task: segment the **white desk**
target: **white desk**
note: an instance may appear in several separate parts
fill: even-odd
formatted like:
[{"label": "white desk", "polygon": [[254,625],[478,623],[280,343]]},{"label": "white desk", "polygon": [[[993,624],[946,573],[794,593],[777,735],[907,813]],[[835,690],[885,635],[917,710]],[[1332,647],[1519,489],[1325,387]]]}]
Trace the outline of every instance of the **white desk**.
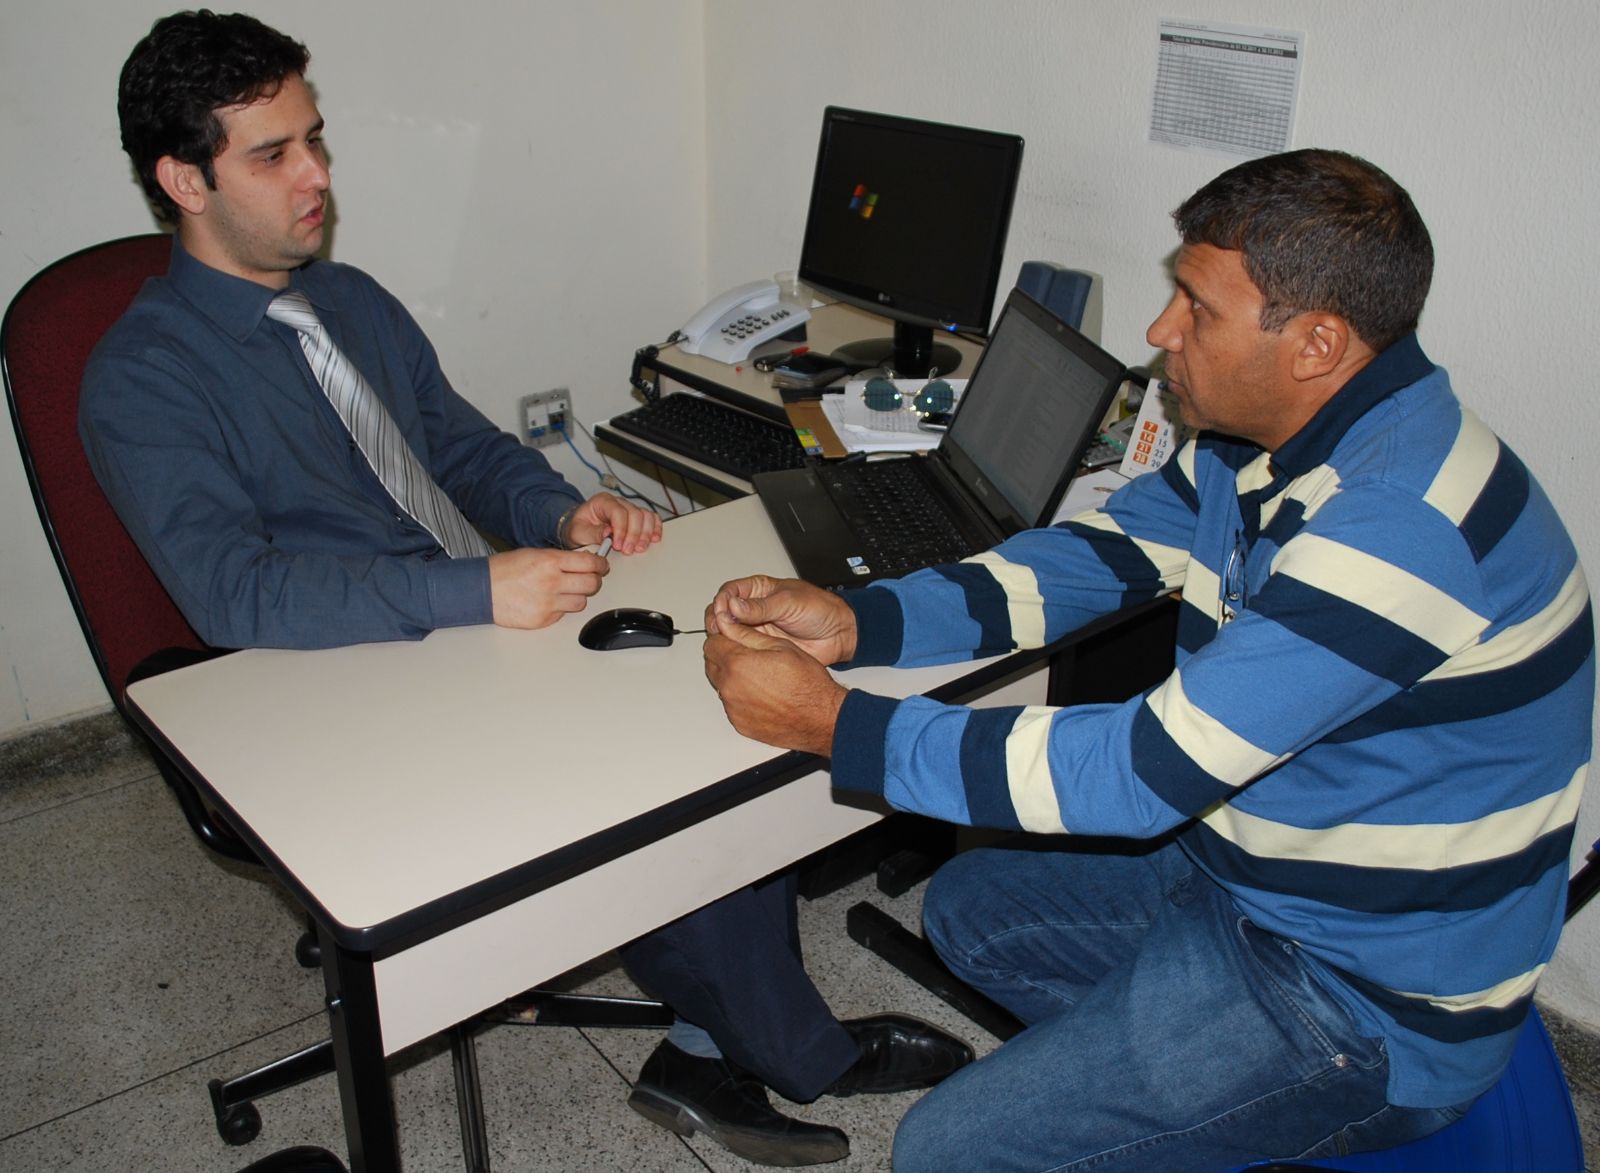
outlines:
[{"label": "white desk", "polygon": [[[672,380],[752,410],[763,411],[781,420],[782,401],[778,392],[771,387],[771,375],[756,371],[750,361],[732,365],[685,353],[676,345],[663,348],[655,361],[644,365]],[[834,303],[815,308],[806,326],[806,341],[768,344],[757,348],[752,357],[802,344],[819,353],[829,353],[849,343],[893,334],[893,321],[842,303]],[[966,337],[936,333],[935,342],[952,346],[962,355],[958,370],[940,372],[946,375],[969,376],[984,348]]]},{"label": "white desk", "polygon": [[[664,395],[689,389],[768,418],[812,430],[830,458],[846,455],[816,402],[799,401],[785,407],[779,394],[771,385],[771,375],[756,370],[750,361],[732,365],[684,352],[676,345],[663,347],[656,358],[643,364],[642,373]],[[595,423],[595,438],[733,498],[752,491],[747,481],[620,430],[606,420]],[[849,343],[892,334],[895,325],[888,320],[840,302],[816,308],[807,324],[807,347],[826,354]],[[954,347],[961,355],[960,377],[969,376],[982,352],[982,345],[962,336],[938,334],[934,341]],[[803,344],[785,342],[762,345],[756,355]]]},{"label": "white desk", "polygon": [[[146,728],[170,750],[313,914],[322,938],[333,1035],[353,1168],[397,1168],[394,1115],[382,1058],[872,823],[879,812],[835,803],[814,758],[774,750],[736,735],[704,677],[698,636],[681,636],[672,648],[596,653],[578,646],[576,615],[538,633],[479,627],[438,631],[420,642],[367,645],[318,652],[246,651],[134,684],[129,698]],[[591,610],[642,605],[665,610],[684,628],[700,627],[703,608],[721,581],[755,571],[790,574],[788,561],[753,496],[672,522],[660,547],[644,557],[619,558]],[[1014,658],[946,669],[851,671],[849,683],[896,696],[933,690],[966,698],[1004,684],[990,699],[1042,701],[1044,674]]]}]

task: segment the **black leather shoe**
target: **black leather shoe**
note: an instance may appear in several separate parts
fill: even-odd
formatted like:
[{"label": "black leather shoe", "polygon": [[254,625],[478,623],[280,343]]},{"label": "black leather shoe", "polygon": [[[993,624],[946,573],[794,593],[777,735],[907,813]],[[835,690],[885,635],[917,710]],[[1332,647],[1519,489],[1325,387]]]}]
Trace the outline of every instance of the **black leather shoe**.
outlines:
[{"label": "black leather shoe", "polygon": [[932,1087],[973,1059],[975,1053],[964,1042],[926,1022],[900,1014],[884,1014],[843,1022],[862,1050],[862,1057],[827,1089],[826,1094],[836,1096],[885,1093]]},{"label": "black leather shoe", "polygon": [[772,1107],[763,1083],[725,1060],[692,1056],[664,1040],[646,1061],[627,1103],[648,1119],[684,1137],[701,1131],[744,1159],[763,1165],[792,1167],[839,1161],[849,1155],[848,1137],[838,1128],[807,1123],[783,1115]]}]

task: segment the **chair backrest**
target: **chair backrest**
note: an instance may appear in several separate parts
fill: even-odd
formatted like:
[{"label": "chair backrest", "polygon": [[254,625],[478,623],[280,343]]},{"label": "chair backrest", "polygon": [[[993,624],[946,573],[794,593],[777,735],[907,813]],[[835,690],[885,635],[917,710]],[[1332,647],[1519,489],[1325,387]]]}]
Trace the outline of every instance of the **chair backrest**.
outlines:
[{"label": "chair backrest", "polygon": [[151,653],[168,647],[205,648],[138,551],[94,479],[77,433],[80,384],[89,355],[109,327],[123,314],[147,278],[166,272],[171,246],[166,234],[146,234],[95,245],[58,261],[35,276],[13,299],[0,326],[0,365],[18,444],[40,518],[91,651],[114,704],[121,708],[129,670]]},{"label": "chair backrest", "polygon": [[1095,280],[1092,274],[1079,270],[1070,269],[1056,263],[1036,260],[1023,262],[1015,286],[1039,302],[1075,329],[1083,330],[1085,314]]}]

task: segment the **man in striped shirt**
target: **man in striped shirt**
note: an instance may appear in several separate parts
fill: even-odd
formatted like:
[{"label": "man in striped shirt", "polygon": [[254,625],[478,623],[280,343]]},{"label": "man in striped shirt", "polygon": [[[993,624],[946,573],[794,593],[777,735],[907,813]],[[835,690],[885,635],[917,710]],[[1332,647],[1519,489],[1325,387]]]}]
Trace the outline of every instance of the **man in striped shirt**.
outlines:
[{"label": "man in striped shirt", "polygon": [[[1246,162],[1205,185],[1174,214],[1181,238],[1172,300],[1147,332],[1195,438],[1164,466],[1063,525],[1021,534],[982,556],[838,596],[763,576],[726,584],[708,610],[707,672],[737,729],[766,742],[831,756],[834,784],[952,822],[1030,832],[1013,844],[959,855],[930,882],[923,917],[930,940],[955,972],[1017,1013],[1030,1029],[924,1097],[896,1134],[896,1170],[972,1168],[1216,1173],[1261,1158],[1315,1157],[1392,1146],[1449,1124],[1501,1076],[1559,932],[1571,834],[1590,752],[1594,689],[1592,610],[1575,550],[1552,506],[1520,460],[1459,401],[1414,334],[1432,274],[1432,242],[1407,192],[1371,163],[1333,151],[1300,151]],[[1176,589],[1183,592],[1174,672],[1126,704],[980,710],[843,689],[822,665],[939,663],[1047,644],[1096,617]]]}]

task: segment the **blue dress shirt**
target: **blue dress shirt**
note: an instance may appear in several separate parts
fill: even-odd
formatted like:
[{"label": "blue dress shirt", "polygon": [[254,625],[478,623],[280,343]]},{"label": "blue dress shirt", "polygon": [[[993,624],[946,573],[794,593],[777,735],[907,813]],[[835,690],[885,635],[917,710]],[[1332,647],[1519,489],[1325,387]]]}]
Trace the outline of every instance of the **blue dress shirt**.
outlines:
[{"label": "blue dress shirt", "polygon": [[[368,465],[310,372],[293,329],[264,317],[275,290],[212,269],[189,255],[175,239],[169,273],[150,281],[93,352],[85,374],[80,404],[80,433],[94,473],[133,538],[195,630],[212,646],[310,648],[419,637],[436,628],[492,621],[487,558],[451,560],[427,531],[397,508]],[[468,518],[482,529],[518,546],[555,545],[560,516],[583,498],[539,453],[499,430],[451,388],[427,339],[401,304],[364,273],[345,265],[315,260],[291,275],[290,287],[306,294],[333,340],[376,390],[420,461]]]}]

